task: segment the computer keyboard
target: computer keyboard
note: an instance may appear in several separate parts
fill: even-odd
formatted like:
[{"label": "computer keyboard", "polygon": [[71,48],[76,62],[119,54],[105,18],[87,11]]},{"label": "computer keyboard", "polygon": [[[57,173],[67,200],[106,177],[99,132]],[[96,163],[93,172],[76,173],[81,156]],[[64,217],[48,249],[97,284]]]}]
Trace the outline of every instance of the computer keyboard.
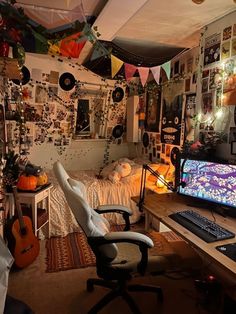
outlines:
[{"label": "computer keyboard", "polygon": [[209,243],[209,242],[213,242],[225,239],[234,238],[235,234],[229,230],[225,229],[214,222],[201,215],[195,211],[191,210],[183,210],[185,211],[180,211],[169,215],[169,217],[192,232],[205,241]]}]

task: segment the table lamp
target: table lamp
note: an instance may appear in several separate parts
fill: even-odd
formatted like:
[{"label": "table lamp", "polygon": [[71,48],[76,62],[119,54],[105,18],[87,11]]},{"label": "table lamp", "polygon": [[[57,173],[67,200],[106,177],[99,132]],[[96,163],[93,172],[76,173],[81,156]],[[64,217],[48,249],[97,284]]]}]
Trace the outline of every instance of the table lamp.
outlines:
[{"label": "table lamp", "polygon": [[156,177],[157,179],[156,185],[159,187],[163,187],[166,186],[168,190],[173,191],[171,192],[176,192],[177,190],[173,185],[165,180],[164,176],[157,171],[155,171],[149,166],[147,164],[143,164],[142,170],[141,181],[140,190],[140,194],[138,206],[140,211],[142,212],[143,211],[143,207],[145,196],[146,177],[147,171],[149,171],[152,175]]}]

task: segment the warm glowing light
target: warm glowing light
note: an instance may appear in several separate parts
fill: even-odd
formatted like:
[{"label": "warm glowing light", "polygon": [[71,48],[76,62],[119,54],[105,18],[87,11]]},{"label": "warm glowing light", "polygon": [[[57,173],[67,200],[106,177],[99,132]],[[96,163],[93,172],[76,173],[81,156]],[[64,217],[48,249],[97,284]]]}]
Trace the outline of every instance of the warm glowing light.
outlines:
[{"label": "warm glowing light", "polygon": [[[164,184],[162,180],[161,179],[157,179],[156,183],[157,187],[161,188],[164,187]],[[159,176],[164,180],[164,176],[162,175]]]},{"label": "warm glowing light", "polygon": [[216,118],[218,119],[222,117],[223,115],[223,111],[224,110],[220,109],[215,113]]}]

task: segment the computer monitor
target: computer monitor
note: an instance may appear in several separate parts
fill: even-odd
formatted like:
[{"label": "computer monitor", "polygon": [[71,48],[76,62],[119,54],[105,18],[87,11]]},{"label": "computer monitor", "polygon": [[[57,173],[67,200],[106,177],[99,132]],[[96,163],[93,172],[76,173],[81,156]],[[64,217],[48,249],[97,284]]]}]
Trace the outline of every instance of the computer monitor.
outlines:
[{"label": "computer monitor", "polygon": [[181,159],[180,162],[180,178],[181,182],[178,191],[179,194],[186,195],[199,200],[199,202],[195,202],[196,206],[200,203],[200,207],[205,202],[206,205],[215,205],[215,208],[210,207],[210,209],[214,209],[217,211],[221,211],[226,215],[233,212],[236,216],[236,165],[205,161],[201,160]]}]

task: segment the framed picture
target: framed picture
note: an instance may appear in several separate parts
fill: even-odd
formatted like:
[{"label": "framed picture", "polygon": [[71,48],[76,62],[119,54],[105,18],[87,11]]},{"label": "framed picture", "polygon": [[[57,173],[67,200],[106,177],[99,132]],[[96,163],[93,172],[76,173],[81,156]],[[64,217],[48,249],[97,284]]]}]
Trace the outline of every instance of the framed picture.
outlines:
[{"label": "framed picture", "polygon": [[146,131],[153,132],[159,132],[160,117],[161,101],[161,92],[157,90],[151,92],[147,92],[146,97],[146,114],[145,127]]}]

